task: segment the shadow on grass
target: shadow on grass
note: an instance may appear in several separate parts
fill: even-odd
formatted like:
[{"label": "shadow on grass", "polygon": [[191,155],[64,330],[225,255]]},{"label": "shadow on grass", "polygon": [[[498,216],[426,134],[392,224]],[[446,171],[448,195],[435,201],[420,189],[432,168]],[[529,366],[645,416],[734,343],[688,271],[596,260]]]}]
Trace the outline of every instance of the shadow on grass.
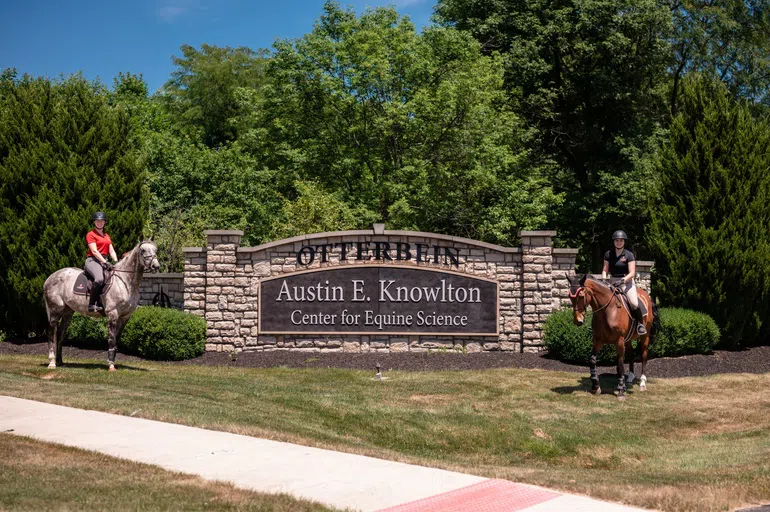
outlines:
[{"label": "shadow on grass", "polygon": [[[108,365],[106,362],[102,363],[69,362],[68,362],[64,362],[64,364],[56,367],[58,368],[98,369],[107,371]],[[148,372],[149,370],[144,368],[140,368],[124,364],[116,363],[115,365],[116,371],[121,371],[123,370],[141,372]],[[43,363],[38,366],[47,367],[49,363]]]},{"label": "shadow on grass", "polygon": [[[577,385],[573,386],[562,386],[551,388],[552,391],[558,394],[572,394],[576,392],[581,392],[590,393],[591,387],[591,381],[590,377],[581,377]],[[613,373],[603,373],[599,375],[601,391],[601,395],[609,395],[614,394],[617,383],[617,374]],[[633,393],[633,387],[627,385],[626,393],[631,394]]]}]

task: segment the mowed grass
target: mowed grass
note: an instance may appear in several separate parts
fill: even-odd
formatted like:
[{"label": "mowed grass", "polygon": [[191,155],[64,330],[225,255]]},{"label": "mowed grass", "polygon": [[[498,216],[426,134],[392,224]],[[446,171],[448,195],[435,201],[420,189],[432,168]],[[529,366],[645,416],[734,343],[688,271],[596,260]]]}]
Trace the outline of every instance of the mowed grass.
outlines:
[{"label": "mowed grass", "polygon": [[[386,372],[388,380],[374,381],[372,372],[331,369],[252,369],[171,365],[146,362],[119,363],[117,372],[107,373],[103,361],[72,361],[66,366],[50,372],[43,357],[0,355],[0,390],[2,394],[304,444],[541,485],[638,506],[677,511],[725,510],[739,506],[770,502],[770,374],[738,374],[679,379],[650,379],[648,393],[632,390],[624,403],[611,395],[591,396],[585,376],[570,373],[509,369],[468,372]],[[615,378],[602,379],[604,389],[612,389]]]},{"label": "mowed grass", "polygon": [[186,511],[205,510],[210,511],[245,510],[265,512],[304,512],[333,510],[316,503],[296,499],[286,494],[276,495],[257,493],[238,489],[228,484],[207,481],[199,477],[166,471],[155,466],[130,462],[96,453],[48,443],[0,432],[0,510],[118,510],[173,510]]}]

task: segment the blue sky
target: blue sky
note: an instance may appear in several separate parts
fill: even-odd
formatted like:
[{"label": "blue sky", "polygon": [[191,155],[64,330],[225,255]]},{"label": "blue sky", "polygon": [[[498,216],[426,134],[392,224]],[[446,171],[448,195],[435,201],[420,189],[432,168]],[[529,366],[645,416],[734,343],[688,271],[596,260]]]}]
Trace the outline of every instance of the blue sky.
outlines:
[{"label": "blue sky", "polygon": [[[170,57],[181,54],[179,48],[183,43],[198,47],[203,43],[221,46],[247,46],[254,49],[271,46],[275,39],[300,37],[311,30],[314,22],[322,12],[323,0],[281,0],[269,2],[240,0],[175,0],[79,1],[1,0],[0,5],[0,68],[15,67],[19,72],[52,77],[81,71],[89,79],[99,78],[110,87],[118,71],[142,73],[152,93],[167,80],[173,67]],[[409,15],[418,28],[429,24],[435,0],[342,0],[341,5],[354,7],[360,14],[366,7],[394,5],[401,14]]]}]

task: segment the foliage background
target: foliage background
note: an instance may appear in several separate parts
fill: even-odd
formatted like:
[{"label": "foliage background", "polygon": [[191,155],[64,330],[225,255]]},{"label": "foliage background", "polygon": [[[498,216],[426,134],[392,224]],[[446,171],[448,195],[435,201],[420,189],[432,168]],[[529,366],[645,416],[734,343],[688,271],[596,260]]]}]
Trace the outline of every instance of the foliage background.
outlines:
[{"label": "foliage background", "polygon": [[[325,4],[311,32],[294,40],[279,40],[269,49],[182,45],[166,86],[150,95],[140,73],[119,73],[111,88],[76,76],[58,80],[18,76],[11,68],[2,72],[0,90],[0,272],[1,328],[19,334],[41,329],[41,281],[56,267],[82,264],[81,241],[94,208],[108,210],[109,230],[121,252],[144,230],[158,241],[164,272],[182,269],[181,247],[204,245],[202,229],[243,229],[246,245],[313,231],[364,228],[382,220],[391,228],[430,231],[516,245],[519,229],[557,229],[559,245],[580,248],[578,271],[598,271],[613,230],[625,229],[638,259],[656,259],[658,292],[665,305],[690,307],[713,314],[728,342],[745,344],[766,340],[768,271],[764,262],[766,214],[760,211],[768,173],[768,117],[770,102],[770,0],[583,0],[515,2],[504,0],[436,0],[434,23],[420,31],[394,7],[369,9],[360,15],[331,1]],[[696,230],[690,207],[705,229]]]}]

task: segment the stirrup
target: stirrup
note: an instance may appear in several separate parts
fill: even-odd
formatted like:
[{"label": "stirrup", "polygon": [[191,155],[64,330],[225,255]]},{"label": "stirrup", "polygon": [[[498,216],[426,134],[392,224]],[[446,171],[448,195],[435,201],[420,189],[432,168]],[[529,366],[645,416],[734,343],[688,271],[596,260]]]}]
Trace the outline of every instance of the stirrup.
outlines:
[{"label": "stirrup", "polygon": [[105,311],[103,307],[97,304],[93,304],[95,305],[89,305],[88,308],[88,312],[90,312],[97,313]]},{"label": "stirrup", "polygon": [[641,323],[638,323],[637,328],[637,334],[642,335],[646,335],[647,333],[646,327]]}]

